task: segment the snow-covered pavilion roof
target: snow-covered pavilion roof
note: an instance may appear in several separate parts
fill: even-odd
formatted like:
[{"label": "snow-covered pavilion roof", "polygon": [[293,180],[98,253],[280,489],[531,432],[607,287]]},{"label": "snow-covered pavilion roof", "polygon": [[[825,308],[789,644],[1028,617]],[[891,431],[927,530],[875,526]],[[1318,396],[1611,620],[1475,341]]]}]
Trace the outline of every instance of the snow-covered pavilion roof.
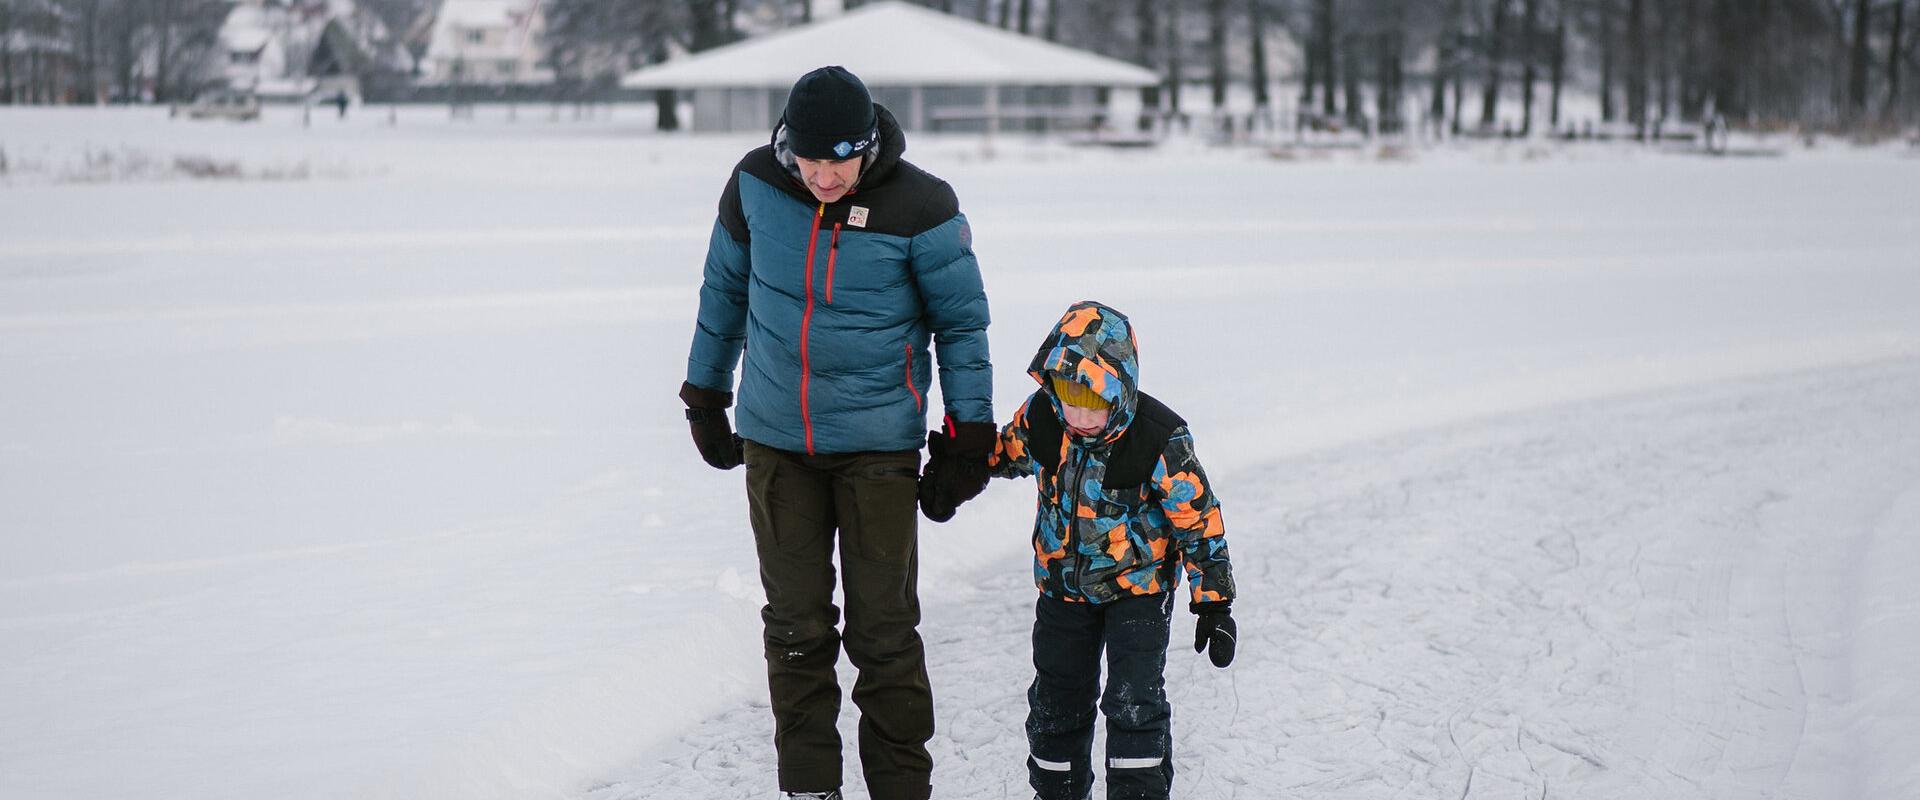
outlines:
[{"label": "snow-covered pavilion roof", "polygon": [[871,86],[1073,85],[1131,87],[1159,84],[1159,75],[1133,64],[1008,31],[895,0],[863,6],[839,16],[692,55],[630,73],[621,82],[628,88],[677,88],[764,87],[786,89],[803,73],[825,65],[842,64]]}]

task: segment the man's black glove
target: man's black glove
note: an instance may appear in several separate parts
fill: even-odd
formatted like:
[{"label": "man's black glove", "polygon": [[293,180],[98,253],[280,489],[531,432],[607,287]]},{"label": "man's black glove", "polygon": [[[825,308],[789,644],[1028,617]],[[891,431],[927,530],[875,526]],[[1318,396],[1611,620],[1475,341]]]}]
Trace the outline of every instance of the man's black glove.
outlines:
[{"label": "man's black glove", "polygon": [[928,441],[929,457],[918,487],[918,495],[922,513],[933,522],[946,522],[952,518],[958,506],[979,495],[989,482],[988,461],[999,433],[992,422],[969,422],[955,423],[950,420],[941,432],[929,432]]},{"label": "man's black glove", "polygon": [[1230,615],[1230,601],[1212,601],[1191,604],[1190,609],[1197,614],[1196,635],[1194,647],[1196,653],[1207,651],[1210,660],[1216,667],[1225,668],[1232,662],[1235,653],[1236,637],[1236,626]]},{"label": "man's black glove", "polygon": [[743,440],[732,431],[726,410],[733,402],[733,394],[704,388],[684,382],[679,395],[687,407],[686,416],[690,423],[692,437],[703,459],[712,467],[723,470],[729,470],[744,463]]}]

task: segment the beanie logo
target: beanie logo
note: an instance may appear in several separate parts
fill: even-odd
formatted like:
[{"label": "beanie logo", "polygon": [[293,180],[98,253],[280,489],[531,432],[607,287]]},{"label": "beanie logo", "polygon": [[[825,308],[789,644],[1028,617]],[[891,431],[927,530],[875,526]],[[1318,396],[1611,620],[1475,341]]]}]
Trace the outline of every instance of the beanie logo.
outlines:
[{"label": "beanie logo", "polygon": [[853,151],[853,145],[846,141],[842,141],[834,146],[833,150],[840,158],[845,158]]}]

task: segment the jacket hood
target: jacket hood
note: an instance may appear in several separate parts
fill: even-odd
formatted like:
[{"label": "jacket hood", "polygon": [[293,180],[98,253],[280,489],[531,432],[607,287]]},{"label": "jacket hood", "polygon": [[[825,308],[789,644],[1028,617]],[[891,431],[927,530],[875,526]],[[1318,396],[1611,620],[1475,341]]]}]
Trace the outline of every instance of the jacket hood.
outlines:
[{"label": "jacket hood", "polygon": [[1060,419],[1065,419],[1064,410],[1049,381],[1055,375],[1089,387],[1112,405],[1109,419],[1099,441],[1110,443],[1123,435],[1134,419],[1138,400],[1138,372],[1137,343],[1129,319],[1119,311],[1096,301],[1081,301],[1071,306],[1044,341],[1030,365],[1029,374],[1039,383]]},{"label": "jacket hood", "polygon": [[[855,187],[855,191],[881,183],[892,173],[903,157],[906,147],[904,134],[894,116],[883,106],[876,102],[875,107],[879,144],[864,155],[860,178]],[[805,191],[805,187],[798,168],[796,158],[788,145],[786,124],[783,117],[774,127],[770,140],[774,156],[785,172]]]}]

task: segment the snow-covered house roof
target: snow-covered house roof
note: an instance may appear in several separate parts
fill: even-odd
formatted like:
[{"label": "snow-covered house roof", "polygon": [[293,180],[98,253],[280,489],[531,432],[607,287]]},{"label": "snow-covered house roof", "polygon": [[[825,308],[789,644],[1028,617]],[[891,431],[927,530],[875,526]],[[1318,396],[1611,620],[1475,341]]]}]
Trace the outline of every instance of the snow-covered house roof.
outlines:
[{"label": "snow-covered house roof", "polygon": [[1086,86],[1139,87],[1159,84],[1159,75],[1132,64],[894,0],[888,0],[823,20],[631,72],[622,82],[625,87],[689,89],[733,87],[788,88],[799,75],[827,64],[842,64],[871,86]]}]

